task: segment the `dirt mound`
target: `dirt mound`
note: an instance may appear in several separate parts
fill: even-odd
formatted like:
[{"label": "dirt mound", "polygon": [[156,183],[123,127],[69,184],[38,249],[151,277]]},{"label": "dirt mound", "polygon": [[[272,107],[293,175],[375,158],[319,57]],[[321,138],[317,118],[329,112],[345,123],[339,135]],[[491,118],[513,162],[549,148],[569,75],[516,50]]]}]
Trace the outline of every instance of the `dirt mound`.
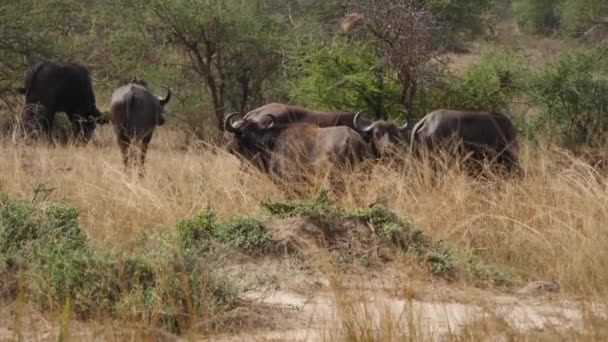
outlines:
[{"label": "dirt mound", "polygon": [[265,225],[279,249],[289,252],[294,252],[305,256],[311,253],[316,253],[320,250],[325,250],[334,255],[340,255],[342,260],[366,260],[367,262],[382,263],[393,260],[399,251],[397,246],[387,241],[377,239],[373,225],[367,225],[355,218],[334,218],[330,220],[325,220],[313,217],[295,217],[291,218],[274,219],[267,221]]}]

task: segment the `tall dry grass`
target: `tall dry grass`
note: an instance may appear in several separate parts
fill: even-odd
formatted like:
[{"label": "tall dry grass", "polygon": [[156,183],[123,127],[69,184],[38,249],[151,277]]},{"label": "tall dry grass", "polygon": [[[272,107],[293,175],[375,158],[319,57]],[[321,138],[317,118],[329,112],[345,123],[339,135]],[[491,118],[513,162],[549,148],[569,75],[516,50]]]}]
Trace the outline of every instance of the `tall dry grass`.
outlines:
[{"label": "tall dry grass", "polygon": [[[336,200],[343,207],[359,207],[380,201],[410,220],[434,238],[447,239],[459,246],[475,249],[486,259],[512,271],[523,280],[545,279],[557,281],[565,292],[574,295],[605,296],[608,292],[605,286],[608,282],[608,209],[607,176],[596,171],[582,161],[557,150],[531,147],[523,143],[521,159],[527,175],[520,179],[475,180],[454,168],[446,168],[439,177],[431,177],[428,169],[406,158],[399,168],[376,163],[368,175],[355,174],[347,177],[347,190]],[[50,198],[72,202],[82,209],[81,224],[95,242],[118,248],[127,248],[135,235],[156,230],[207,208],[215,209],[221,218],[259,210],[261,201],[268,198],[281,198],[286,195],[266,176],[254,170],[245,171],[234,157],[221,150],[215,152],[205,147],[187,147],[182,133],[166,128],[160,129],[153,139],[146,163],[147,174],[144,179],[124,173],[119,151],[110,128],[105,126],[99,132],[95,142],[86,147],[51,147],[44,145],[23,146],[4,141],[0,147],[0,191],[29,199],[40,183],[51,189]],[[324,185],[320,181],[307,191],[312,195]]]}]

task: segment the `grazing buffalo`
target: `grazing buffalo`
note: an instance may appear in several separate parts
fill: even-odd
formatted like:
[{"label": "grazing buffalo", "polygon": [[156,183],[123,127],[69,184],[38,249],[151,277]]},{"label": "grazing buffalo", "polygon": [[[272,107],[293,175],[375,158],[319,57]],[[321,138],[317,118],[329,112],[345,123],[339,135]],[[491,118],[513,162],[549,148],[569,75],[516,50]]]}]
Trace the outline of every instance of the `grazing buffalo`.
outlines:
[{"label": "grazing buffalo", "polygon": [[[233,124],[237,127],[246,121],[261,122],[268,119],[272,116],[276,125],[281,125],[299,123],[306,123],[320,127],[347,126],[353,128],[353,118],[357,113],[337,110],[324,112],[312,110],[298,106],[275,103],[270,103],[249,112],[240,120]],[[366,119],[362,119],[367,124],[371,123]]]},{"label": "grazing buffalo", "polygon": [[112,96],[110,106],[110,115],[119,146],[122,154],[125,171],[129,166],[129,149],[136,144],[140,144],[140,168],[139,175],[143,176],[146,152],[156,126],[160,126],[164,124],[165,120],[162,114],[164,107],[169,101],[171,97],[171,92],[168,88],[165,98],[158,98],[151,94],[147,86],[146,82],[140,79],[135,78],[116,89]]},{"label": "grazing buffalo", "polygon": [[77,64],[42,61],[35,64],[27,74],[24,87],[19,88],[19,92],[25,95],[25,109],[23,115],[26,130],[30,133],[40,128],[47,134],[51,141],[56,112],[65,112],[72,125],[73,136],[85,143],[89,141],[97,124],[107,123],[107,118],[98,110],[88,71],[84,66]]},{"label": "grazing buffalo", "polygon": [[454,142],[459,143],[460,154],[470,154],[472,161],[480,162],[486,159],[496,162],[510,172],[515,171],[520,171],[518,163],[518,145],[516,139],[516,131],[509,117],[502,113],[481,111],[464,111],[440,109],[426,114],[414,127],[411,135],[410,150],[412,154],[418,154],[422,148],[435,149]]},{"label": "grazing buffalo", "polygon": [[299,123],[295,124],[281,123],[271,115],[261,121],[244,121],[237,126],[230,120],[238,114],[234,113],[227,116],[225,120],[225,127],[226,131],[234,134],[237,146],[236,153],[251,161],[261,170],[284,180],[304,175],[312,171],[318,170],[323,163],[328,162],[333,166],[346,167],[353,167],[369,155],[368,146],[358,133],[349,127],[344,126],[328,127],[322,127],[309,123]]},{"label": "grazing buffalo", "polygon": [[[410,152],[414,155],[420,155],[421,148],[444,149],[448,148],[447,144],[453,142],[459,143],[459,152],[463,154],[470,154],[471,160],[479,162],[486,158],[497,162],[510,171],[518,170],[518,146],[516,140],[516,133],[511,121],[505,114],[492,112],[472,111],[464,111],[440,109],[426,114],[413,128],[410,135]],[[368,125],[362,125],[357,121],[358,115],[354,120],[354,126],[358,131],[368,135],[370,143],[375,152],[380,154],[394,150],[398,143],[407,141],[407,124],[400,128],[393,123],[385,121],[378,121]]]},{"label": "grazing buffalo", "polygon": [[396,153],[399,147],[403,142],[408,140],[408,134],[410,130],[410,119],[409,115],[406,115],[406,121],[401,127],[392,122],[384,120],[378,120],[370,123],[363,118],[359,118],[361,113],[357,113],[353,119],[353,125],[354,129],[361,133],[364,139],[368,142],[373,153],[376,158],[380,158],[392,156]]}]

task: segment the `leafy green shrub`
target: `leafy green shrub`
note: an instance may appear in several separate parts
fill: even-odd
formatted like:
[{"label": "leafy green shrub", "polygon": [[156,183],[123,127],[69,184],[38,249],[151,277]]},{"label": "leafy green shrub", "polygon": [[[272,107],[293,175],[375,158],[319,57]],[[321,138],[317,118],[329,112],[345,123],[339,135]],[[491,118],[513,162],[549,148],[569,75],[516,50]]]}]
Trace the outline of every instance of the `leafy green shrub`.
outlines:
[{"label": "leafy green shrub", "polygon": [[264,227],[259,219],[253,217],[241,216],[237,216],[226,222],[217,222],[215,213],[211,211],[205,211],[200,214],[190,219],[183,220],[177,224],[177,229],[179,242],[182,247],[187,250],[204,250],[214,243],[220,243],[245,252],[247,253],[256,254],[270,247],[271,239],[269,234]]},{"label": "leafy green shrub", "polygon": [[30,279],[30,292],[43,305],[48,295],[58,303],[64,303],[67,298],[72,298],[73,311],[87,315],[92,309],[110,310],[117,285],[111,278],[102,279],[112,272],[112,266],[92,250],[86,237],[79,228],[77,223],[78,213],[76,209],[59,204],[41,208],[12,200],[5,195],[0,200],[0,255],[4,255],[3,263],[10,265],[11,272],[4,275],[3,279],[9,279],[21,271],[27,272]]},{"label": "leafy green shrub", "polygon": [[290,97],[296,102],[311,108],[330,110],[338,109],[359,111],[365,109],[370,113],[374,113],[378,117],[383,117],[392,113],[398,113],[399,108],[400,88],[396,82],[390,78],[384,67],[381,59],[370,45],[360,42],[347,42],[341,39],[337,39],[331,43],[316,43],[297,47],[291,54],[289,61],[289,65],[293,80],[290,91]]},{"label": "leafy green shrub", "polygon": [[558,136],[563,144],[570,146],[578,145],[605,146],[608,129],[608,68],[608,44],[591,49],[585,49],[567,52],[562,55],[554,62],[546,66],[539,76],[537,88],[535,92],[536,100],[541,108],[541,112],[536,119],[536,125],[543,126],[544,130]]},{"label": "leafy green shrub", "polygon": [[526,31],[531,33],[550,34],[554,32],[559,26],[560,20],[558,10],[558,6],[562,0],[514,0],[512,4],[512,8],[519,27]]},{"label": "leafy green shrub", "polygon": [[[158,322],[171,331],[180,332],[191,324],[194,319],[212,311],[217,315],[225,308],[233,306],[236,299],[236,290],[227,279],[217,274],[206,260],[208,256],[193,248],[183,250],[182,246],[194,243],[188,232],[196,238],[195,223],[185,223],[177,230],[178,234],[162,233],[149,240],[158,245],[149,252],[145,250],[141,256],[114,256],[94,248],[77,224],[78,210],[63,204],[22,202],[2,195],[0,199],[0,276],[3,280],[2,285],[10,297],[16,296],[16,289],[19,273],[24,276],[21,280],[28,295],[43,307],[50,304],[58,306],[70,301],[72,311],[83,319],[96,314],[104,314],[114,317],[131,317],[135,311],[139,317],[150,323]],[[210,222],[211,215],[197,218],[199,223]]]},{"label": "leafy green shrub", "polygon": [[395,244],[403,246],[405,240],[403,233],[409,232],[411,229],[408,223],[403,220],[393,212],[383,207],[375,206],[371,208],[358,209],[346,212],[346,217],[353,218],[366,222],[374,227],[379,228],[378,233],[379,236],[387,240],[394,242]]},{"label": "leafy green shrub", "polygon": [[266,201],[262,203],[263,207],[270,212],[271,215],[284,218],[287,217],[328,217],[336,214],[337,210],[336,206],[329,198],[328,191],[321,191],[314,199],[310,200],[291,201],[287,202],[273,201]]},{"label": "leafy green shrub", "polygon": [[270,235],[260,221],[256,218],[243,216],[237,216],[226,222],[217,225],[213,233],[214,237],[221,242],[240,250],[253,254],[261,253],[271,247],[272,240]]},{"label": "leafy green shrub", "polygon": [[493,48],[484,51],[479,60],[470,66],[460,75],[454,75],[447,80],[448,86],[444,91],[436,94],[435,107],[444,107],[470,109],[503,111],[507,109],[513,99],[523,94],[529,86],[529,66],[526,59],[520,53],[497,48]]},{"label": "leafy green shrub", "polygon": [[582,35],[594,25],[597,23],[592,18],[599,18],[603,15],[608,15],[608,3],[604,0],[577,0],[575,1],[562,1],[559,6],[559,11],[561,19],[561,30],[568,35],[576,37]]}]

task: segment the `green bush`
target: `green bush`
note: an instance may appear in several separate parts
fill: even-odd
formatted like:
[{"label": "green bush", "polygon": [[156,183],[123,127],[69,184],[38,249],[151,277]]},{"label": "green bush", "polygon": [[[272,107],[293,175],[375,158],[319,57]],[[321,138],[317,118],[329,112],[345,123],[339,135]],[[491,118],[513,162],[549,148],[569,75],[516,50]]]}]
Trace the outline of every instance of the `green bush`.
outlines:
[{"label": "green bush", "polygon": [[460,75],[453,75],[448,78],[446,88],[433,95],[435,108],[440,107],[457,108],[473,110],[487,110],[504,111],[508,109],[513,99],[524,94],[529,86],[530,78],[530,70],[527,60],[520,53],[497,48],[491,48],[483,52],[481,58],[469,67]]},{"label": "green bush", "polygon": [[513,13],[520,28],[529,33],[550,34],[556,31],[559,26],[560,20],[558,10],[558,6],[562,0],[514,0],[512,4]]},{"label": "green bush", "polygon": [[217,222],[214,211],[205,211],[192,218],[184,220],[177,224],[177,230],[181,247],[187,250],[208,250],[213,243],[219,243],[244,252],[252,254],[258,254],[270,247],[271,241],[271,237],[262,224],[260,219],[250,216],[237,216],[225,222]]},{"label": "green bush", "polygon": [[298,103],[312,108],[330,110],[338,109],[358,111],[364,109],[378,117],[398,113],[400,106],[400,87],[389,75],[381,59],[370,45],[360,42],[348,42],[339,38],[332,42],[310,43],[294,48],[289,59],[289,66],[293,81],[290,86],[290,98]]},{"label": "green bush", "polygon": [[155,245],[151,252],[143,251],[140,256],[114,256],[94,248],[77,224],[78,210],[62,204],[17,201],[3,195],[0,199],[0,276],[4,293],[10,297],[16,297],[19,286],[37,303],[43,307],[50,304],[58,308],[69,299],[72,311],[82,318],[103,314],[118,318],[130,318],[136,311],[139,318],[150,323],[158,322],[171,331],[180,332],[197,318],[212,312],[219,317],[222,309],[234,305],[236,298],[236,290],[226,278],[218,275],[206,259],[209,255],[193,250],[182,250],[182,244],[193,242],[185,237],[187,231],[194,232],[187,224],[181,227],[179,236],[164,232],[149,239]]},{"label": "green bush", "polygon": [[596,146],[605,146],[608,129],[608,77],[608,45],[604,45],[593,48],[567,52],[563,54],[554,62],[546,66],[538,77],[538,85],[535,92],[536,100],[541,108],[541,112],[536,119],[534,125],[559,138],[561,144],[569,146],[581,145]]},{"label": "green bush", "polygon": [[602,15],[608,15],[608,3],[604,0],[577,0],[575,1],[562,1],[559,7],[559,11],[561,19],[561,29],[567,35],[576,37],[583,34],[594,25],[592,18],[596,17],[600,19]]}]

